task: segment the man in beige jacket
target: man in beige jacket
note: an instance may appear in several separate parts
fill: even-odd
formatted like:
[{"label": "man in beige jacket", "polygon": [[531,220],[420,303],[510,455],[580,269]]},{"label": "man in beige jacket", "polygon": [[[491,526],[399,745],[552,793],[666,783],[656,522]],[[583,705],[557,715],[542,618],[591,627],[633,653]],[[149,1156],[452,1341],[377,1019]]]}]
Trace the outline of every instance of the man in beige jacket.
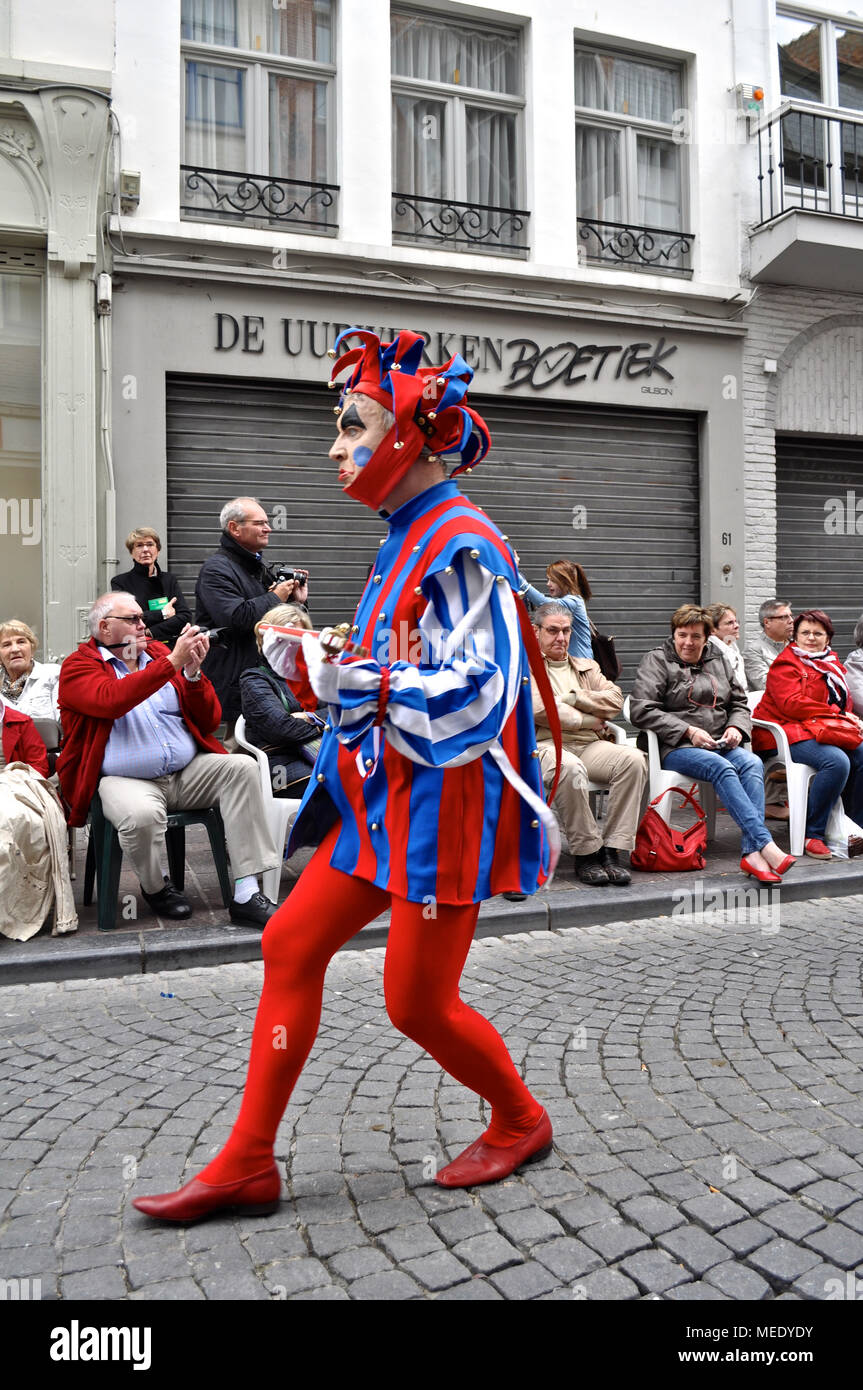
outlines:
[{"label": "man in beige jacket", "polygon": [[[563,605],[552,601],[537,607],[532,618],[560,717],[563,747],[561,773],[553,805],[561,821],[579,880],[590,885],[628,885],[632,878],[617,856],[620,850],[632,851],[648,769],[645,755],[632,746],[611,741],[605,722],[619,714],[624,703],[620,688],[606,679],[596,661],[567,655],[572,626],[569,612]],[[547,787],[553,783],[556,759],[546,710],[538,687],[532,677],[533,706],[543,780]],[[609,785],[608,808],[600,830],[590,810],[588,781]]]}]

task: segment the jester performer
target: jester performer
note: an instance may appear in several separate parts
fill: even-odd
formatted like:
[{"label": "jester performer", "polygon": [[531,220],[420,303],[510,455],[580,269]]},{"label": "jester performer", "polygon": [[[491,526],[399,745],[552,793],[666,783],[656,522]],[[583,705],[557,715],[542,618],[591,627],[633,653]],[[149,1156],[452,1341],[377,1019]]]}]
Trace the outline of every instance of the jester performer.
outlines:
[{"label": "jester performer", "polygon": [[[391,1022],[490,1106],[490,1123],[482,1135],[435,1176],[444,1188],[499,1181],[551,1149],[549,1115],[526,1087],[496,1029],[459,997],[459,985],[482,899],[506,892],[533,893],[551,874],[560,844],[555,820],[542,798],[526,652],[513,552],[495,525],[460,492],[452,477],[485,456],[491,442],[484,421],[463,403],[473,371],[458,354],[439,370],[422,366],[423,338],[406,330],[386,345],[370,332],[351,329],[336,341],[360,340],[335,362],[330,385],[351,369],[338,408],[337,439],[330,451],[343,491],[383,515],[389,526],[355,615],[350,648],[333,661],[316,635],[265,634],[265,655],[311,708],[317,697],[329,705],[329,723],[287,850],[317,844],[316,852],[263,934],[264,984],[254,1028],[249,1069],[239,1117],[222,1152],[178,1192],[135,1199],[137,1209],[162,1220],[188,1224],[221,1209],[270,1212],[278,1205],[282,1182],[273,1156],[277,1129],[318,1030],[325,972],[334,953],[388,907],[391,913],[384,971],[385,1002]],[[440,456],[458,452],[462,460],[449,478]]]}]

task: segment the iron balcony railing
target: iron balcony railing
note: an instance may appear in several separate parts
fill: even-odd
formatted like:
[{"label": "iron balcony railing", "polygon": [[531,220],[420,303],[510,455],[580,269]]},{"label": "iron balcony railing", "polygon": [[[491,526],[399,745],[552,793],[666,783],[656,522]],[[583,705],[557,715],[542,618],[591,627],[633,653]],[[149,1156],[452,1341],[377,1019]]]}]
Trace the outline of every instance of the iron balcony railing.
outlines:
[{"label": "iron balcony railing", "polygon": [[392,197],[393,211],[393,234],[395,242],[438,246],[525,258],[528,253],[528,237],[529,215],[527,211],[445,199],[439,199],[404,193],[394,193]]},{"label": "iron balcony railing", "polygon": [[185,219],[239,222],[251,225],[281,225],[320,235],[335,235],[338,229],[338,186],[324,183],[284,179],[272,176],[181,165],[181,216]]},{"label": "iron balcony railing", "polygon": [[585,262],[592,264],[612,264],[622,268],[691,278],[693,271],[689,260],[695,234],[578,217],[578,237]]},{"label": "iron balcony railing", "polygon": [[814,109],[809,105],[789,100],[760,123],[757,131],[760,226],[792,208],[863,219],[863,115],[831,109]]}]

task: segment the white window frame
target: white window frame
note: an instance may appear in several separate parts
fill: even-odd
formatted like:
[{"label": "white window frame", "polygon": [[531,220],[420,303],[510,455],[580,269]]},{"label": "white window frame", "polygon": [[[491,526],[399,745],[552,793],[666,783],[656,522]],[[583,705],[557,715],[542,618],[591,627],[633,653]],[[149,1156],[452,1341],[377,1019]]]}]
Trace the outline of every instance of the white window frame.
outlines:
[{"label": "white window frame", "polygon": [[182,164],[189,165],[186,155],[186,115],[187,64],[189,60],[205,64],[242,69],[245,74],[246,168],[233,171],[259,178],[289,179],[285,172],[269,172],[269,78],[271,74],[327,83],[327,146],[325,183],[336,183],[335,82],[337,71],[336,29],[336,9],[333,5],[332,35],[334,48],[334,61],[327,63],[296,58],[288,58],[265,52],[185,40],[181,40],[181,134]]},{"label": "white window frame", "polygon": [[[506,94],[449,83],[439,83],[398,75],[391,71],[392,96],[423,96],[444,104],[446,108],[444,137],[449,145],[444,164],[444,200],[467,203],[467,158],[466,111],[469,107],[492,109],[515,115],[517,171],[516,184],[516,208],[507,210],[523,210],[525,183],[525,152],[524,115],[526,100],[525,95]],[[517,26],[463,21],[451,26],[460,30],[502,34],[518,40],[521,71],[524,79],[524,53],[523,30]],[[392,14],[412,14],[418,17],[440,20],[443,16],[433,10],[410,10],[402,6],[392,6]],[[418,189],[393,188],[393,193],[423,199],[431,196]]]},{"label": "white window frame", "polygon": [[[827,123],[824,147],[825,169],[825,188],[813,190],[810,203],[801,205],[816,211],[841,208],[843,204],[843,154],[840,148],[840,133],[836,121],[856,118],[863,123],[863,109],[839,106],[839,90],[837,29],[858,31],[863,37],[863,22],[858,17],[824,14],[790,4],[783,4],[776,9],[776,19],[785,18],[818,27],[822,93],[819,101],[798,97],[786,97],[781,88],[781,71],[778,60],[778,38],[774,49],[780,102],[793,101],[794,105],[834,119]],[[785,186],[796,191],[802,185],[789,181]]]},{"label": "white window frame", "polygon": [[[680,201],[679,208],[680,228],[648,228],[670,233],[686,231],[689,218],[688,171],[684,144],[676,134],[673,122],[667,123],[576,105],[574,109],[575,126],[602,128],[621,132],[622,208],[621,223],[634,227],[644,227],[638,216],[637,136],[644,135],[666,141],[678,151]],[[573,51],[573,64],[576,52],[633,60],[661,71],[673,71],[679,76],[681,110],[686,107],[686,66],[683,61],[658,59],[654,55],[634,49],[622,49],[575,40]],[[576,205],[578,218],[584,216],[579,203],[578,171],[576,171]]]}]

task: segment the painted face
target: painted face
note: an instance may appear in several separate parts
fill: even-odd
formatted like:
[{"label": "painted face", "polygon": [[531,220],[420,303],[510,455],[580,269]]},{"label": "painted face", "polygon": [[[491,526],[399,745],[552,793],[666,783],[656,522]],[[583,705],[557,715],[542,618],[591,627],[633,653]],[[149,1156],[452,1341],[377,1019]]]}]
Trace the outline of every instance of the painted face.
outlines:
[{"label": "painted face", "polygon": [[0,640],[0,661],[13,681],[19,679],[22,674],[29,671],[33,663],[34,651],[29,641],[23,634],[9,633]]},{"label": "painted face", "polygon": [[797,632],[796,645],[809,652],[816,653],[824,651],[830,643],[826,629],[820,624],[814,621],[805,620],[800,623]]},{"label": "painted face", "polygon": [[673,635],[675,649],[679,657],[688,664],[695,664],[700,660],[706,644],[706,638],[702,623],[693,623],[676,628]]},{"label": "painted face", "polygon": [[338,480],[344,490],[350,486],[372,457],[390,428],[383,408],[373,399],[358,394],[350,397],[337,421],[337,438],[329,452],[329,458],[338,465]]},{"label": "painted face", "polygon": [[555,614],[544,619],[542,626],[537,629],[537,633],[542,656],[554,662],[561,662],[566,659],[572,628],[571,622],[561,614]]},{"label": "painted face", "polygon": [[716,630],[717,636],[726,644],[736,640],[739,634],[740,629],[740,625],[735,612],[729,609],[725,613],[717,625]]}]

